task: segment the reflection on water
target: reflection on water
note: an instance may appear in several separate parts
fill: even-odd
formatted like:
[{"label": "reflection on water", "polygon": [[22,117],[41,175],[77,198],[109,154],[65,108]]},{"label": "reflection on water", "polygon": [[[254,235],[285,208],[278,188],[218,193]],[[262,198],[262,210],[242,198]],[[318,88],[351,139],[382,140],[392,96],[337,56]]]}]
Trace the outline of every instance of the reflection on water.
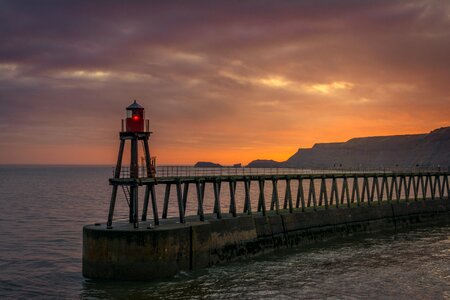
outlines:
[{"label": "reflection on water", "polygon": [[[111,171],[109,167],[0,167],[0,298],[51,298],[73,298],[100,299],[134,298],[138,299],[217,298],[387,298],[437,299],[450,298],[450,227],[420,229],[391,236],[380,235],[293,249],[279,250],[271,254],[198,271],[182,273],[173,278],[154,283],[97,281],[84,279],[81,274],[82,225],[105,220],[108,208],[110,188],[106,183]],[[126,206],[122,203],[117,210],[126,218]]]}]

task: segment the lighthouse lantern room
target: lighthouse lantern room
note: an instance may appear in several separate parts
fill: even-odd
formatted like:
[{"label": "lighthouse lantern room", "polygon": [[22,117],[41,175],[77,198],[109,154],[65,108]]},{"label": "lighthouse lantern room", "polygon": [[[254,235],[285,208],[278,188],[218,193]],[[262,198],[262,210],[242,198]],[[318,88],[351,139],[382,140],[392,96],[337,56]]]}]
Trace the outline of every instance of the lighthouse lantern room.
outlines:
[{"label": "lighthouse lantern room", "polygon": [[145,120],[144,108],[140,105],[134,99],[134,102],[126,108],[127,113],[126,120],[126,131],[129,132],[143,132],[144,130],[144,118]]}]

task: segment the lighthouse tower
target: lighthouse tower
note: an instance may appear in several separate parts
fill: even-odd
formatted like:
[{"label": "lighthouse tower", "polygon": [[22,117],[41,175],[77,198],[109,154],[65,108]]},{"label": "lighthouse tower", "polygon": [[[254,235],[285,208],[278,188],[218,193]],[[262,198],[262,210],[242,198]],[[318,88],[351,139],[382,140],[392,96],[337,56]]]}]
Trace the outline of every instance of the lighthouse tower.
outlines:
[{"label": "lighthouse tower", "polygon": [[[112,183],[113,187],[107,224],[107,228],[112,228],[112,222],[117,194],[118,187],[121,186],[123,190],[129,206],[129,223],[132,223],[136,229],[139,225],[138,216],[138,190],[140,177],[155,177],[155,158],[150,156],[149,143],[149,139],[152,132],[149,131],[149,120],[145,119],[145,109],[135,101],[126,108],[126,119],[122,121],[122,129],[120,133],[120,144],[117,162],[114,172],[114,180],[125,177],[131,179],[126,181],[122,184],[116,180]],[[130,157],[129,174],[122,172],[122,162],[124,151],[126,141],[130,141],[131,145],[130,150]],[[145,166],[140,175],[139,168],[139,148],[138,146],[140,140],[143,145],[143,149],[145,160]],[[150,191],[147,185],[144,202],[147,204]],[[146,217],[146,212],[143,216],[143,221]]]}]

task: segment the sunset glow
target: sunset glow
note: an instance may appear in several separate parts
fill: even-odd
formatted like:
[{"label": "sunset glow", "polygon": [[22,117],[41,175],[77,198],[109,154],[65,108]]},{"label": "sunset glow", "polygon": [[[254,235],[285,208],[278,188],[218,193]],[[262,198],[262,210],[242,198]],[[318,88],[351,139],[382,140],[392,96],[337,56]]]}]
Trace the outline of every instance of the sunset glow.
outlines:
[{"label": "sunset glow", "polygon": [[126,107],[135,99],[146,109],[146,118],[150,119],[151,149],[159,164],[192,164],[198,161],[211,161],[224,164],[247,163],[255,159],[285,160],[300,148],[310,147],[316,143],[344,141],[354,137],[422,133],[450,124],[450,1],[387,1],[295,1],[281,3],[277,1],[219,1],[167,2],[161,1],[55,2],[51,4],[29,1],[1,1],[0,13],[0,163],[89,164],[113,164],[117,153],[119,131]]}]

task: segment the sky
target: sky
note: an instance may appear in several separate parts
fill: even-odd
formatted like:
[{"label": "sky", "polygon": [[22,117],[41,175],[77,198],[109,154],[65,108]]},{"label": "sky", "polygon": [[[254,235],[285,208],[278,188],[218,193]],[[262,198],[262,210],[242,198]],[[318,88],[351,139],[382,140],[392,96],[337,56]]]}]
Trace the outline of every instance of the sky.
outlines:
[{"label": "sky", "polygon": [[354,137],[424,133],[450,124],[450,1],[393,1],[336,0],[324,1],[98,1],[15,1],[1,0],[0,5],[0,164],[114,164],[117,157],[121,119],[125,117],[125,108],[135,99],[145,107],[153,134],[150,141],[151,154],[157,157],[157,164],[192,164],[198,161],[210,161],[228,165],[236,163],[246,164],[255,159],[286,160],[300,148],[308,148],[316,143],[345,141]]}]

